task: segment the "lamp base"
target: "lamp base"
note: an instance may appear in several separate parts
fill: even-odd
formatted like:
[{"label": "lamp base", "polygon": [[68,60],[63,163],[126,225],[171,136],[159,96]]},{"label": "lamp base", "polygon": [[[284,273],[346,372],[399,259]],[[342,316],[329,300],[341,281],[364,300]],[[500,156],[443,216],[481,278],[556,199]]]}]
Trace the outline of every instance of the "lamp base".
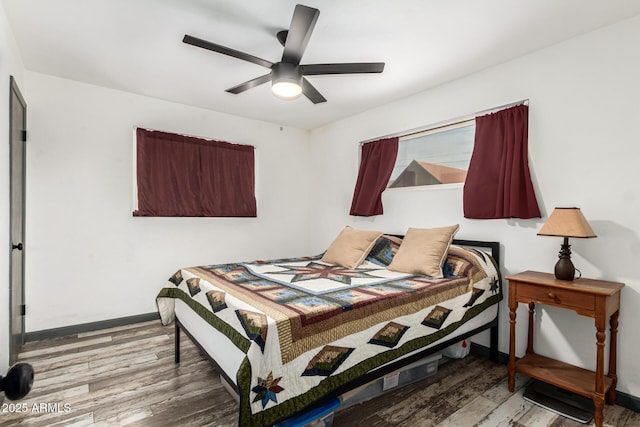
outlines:
[{"label": "lamp base", "polygon": [[559,259],[554,268],[555,277],[559,280],[573,281],[575,277],[575,268],[570,258],[571,252],[567,237],[565,237],[559,253]]}]

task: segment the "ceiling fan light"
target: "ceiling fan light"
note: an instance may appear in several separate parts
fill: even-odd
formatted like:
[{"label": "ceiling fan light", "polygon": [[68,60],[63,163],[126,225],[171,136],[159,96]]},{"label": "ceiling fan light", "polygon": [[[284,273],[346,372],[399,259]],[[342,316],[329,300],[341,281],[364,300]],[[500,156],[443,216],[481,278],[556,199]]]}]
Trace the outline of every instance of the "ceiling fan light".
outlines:
[{"label": "ceiling fan light", "polygon": [[272,90],[273,94],[279,98],[286,99],[294,99],[298,97],[302,93],[302,89],[300,85],[294,82],[285,81],[272,82]]},{"label": "ceiling fan light", "polygon": [[272,92],[279,98],[288,100],[297,98],[302,92],[302,72],[299,66],[282,62],[275,64],[272,68]]}]

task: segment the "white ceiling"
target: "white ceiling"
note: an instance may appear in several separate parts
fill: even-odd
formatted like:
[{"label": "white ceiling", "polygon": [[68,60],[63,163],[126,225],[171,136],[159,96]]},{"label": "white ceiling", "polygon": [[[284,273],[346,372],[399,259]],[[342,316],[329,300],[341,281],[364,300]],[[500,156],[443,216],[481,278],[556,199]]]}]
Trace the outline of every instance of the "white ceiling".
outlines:
[{"label": "white ceiling", "polygon": [[2,0],[26,69],[87,83],[293,127],[311,129],[421,91],[594,29],[640,14],[640,0],[336,0],[330,1],[304,0],[303,4],[320,9],[320,15],[301,64],[341,62],[387,62],[383,74],[337,76],[312,76],[307,79],[328,99],[326,103],[314,105],[304,97],[285,102],[271,95],[268,83],[238,95],[226,94],[225,89],[267,73],[264,67],[181,43],[185,33],[275,62],[280,60],[282,48],[275,37],[277,31],[288,28],[297,1],[287,0]]}]

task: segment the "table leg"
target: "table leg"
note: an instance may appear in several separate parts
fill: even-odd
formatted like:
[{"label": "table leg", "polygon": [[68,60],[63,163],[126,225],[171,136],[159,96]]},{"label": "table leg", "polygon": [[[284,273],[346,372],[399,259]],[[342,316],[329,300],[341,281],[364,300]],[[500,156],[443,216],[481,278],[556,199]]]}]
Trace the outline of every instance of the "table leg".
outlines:
[{"label": "table leg", "polygon": [[605,400],[604,391],[604,355],[606,332],[605,334],[606,324],[605,316],[597,314],[595,318],[597,347],[596,370],[596,377],[595,392],[593,396],[593,400],[595,408],[594,421],[596,427],[602,427],[603,423],[603,412]]},{"label": "table leg", "polygon": [[528,336],[526,354],[530,354],[534,352],[533,345],[533,335],[534,323],[535,305],[534,301],[528,304],[529,311],[529,315]]},{"label": "table leg", "polygon": [[612,405],[615,405],[616,399],[617,373],[617,337],[618,325],[619,311],[617,311],[610,317],[610,350],[609,359],[608,376],[613,380],[612,384],[607,393],[607,402]]},{"label": "table leg", "polygon": [[603,427],[603,416],[605,400],[603,394],[595,393],[593,396],[593,400],[595,408],[594,417],[594,425],[597,427]]},{"label": "table leg", "polygon": [[508,373],[508,388],[511,393],[515,390],[515,336],[516,316],[517,302],[515,297],[516,295],[516,284],[510,284],[509,291],[509,308],[510,330],[509,358],[507,367]]}]

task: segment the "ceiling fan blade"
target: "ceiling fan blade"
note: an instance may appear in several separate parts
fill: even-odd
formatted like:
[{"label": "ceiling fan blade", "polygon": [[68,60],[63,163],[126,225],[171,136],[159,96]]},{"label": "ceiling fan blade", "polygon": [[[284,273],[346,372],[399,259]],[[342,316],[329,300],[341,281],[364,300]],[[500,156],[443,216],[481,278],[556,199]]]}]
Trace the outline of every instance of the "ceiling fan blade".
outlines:
[{"label": "ceiling fan blade", "polygon": [[323,64],[300,65],[303,75],[317,75],[340,74],[378,73],[382,73],[384,69],[385,63],[381,62],[375,63],[345,63]]},{"label": "ceiling fan blade", "polygon": [[271,81],[271,73],[264,75],[253,79],[226,90],[228,92],[234,94],[238,94],[245,91],[262,84]]},{"label": "ceiling fan blade", "polygon": [[258,57],[233,49],[220,45],[195,37],[186,34],[183,39],[184,43],[209,50],[253,63],[268,68],[272,67],[273,63]]},{"label": "ceiling fan blade", "polygon": [[312,32],[314,28],[319,15],[319,10],[298,4],[296,5],[284,47],[284,52],[282,58],[282,62],[287,62],[298,66],[309,41]]},{"label": "ceiling fan blade", "polygon": [[307,79],[303,78],[302,81],[302,92],[309,100],[315,104],[322,103],[327,101]]}]

